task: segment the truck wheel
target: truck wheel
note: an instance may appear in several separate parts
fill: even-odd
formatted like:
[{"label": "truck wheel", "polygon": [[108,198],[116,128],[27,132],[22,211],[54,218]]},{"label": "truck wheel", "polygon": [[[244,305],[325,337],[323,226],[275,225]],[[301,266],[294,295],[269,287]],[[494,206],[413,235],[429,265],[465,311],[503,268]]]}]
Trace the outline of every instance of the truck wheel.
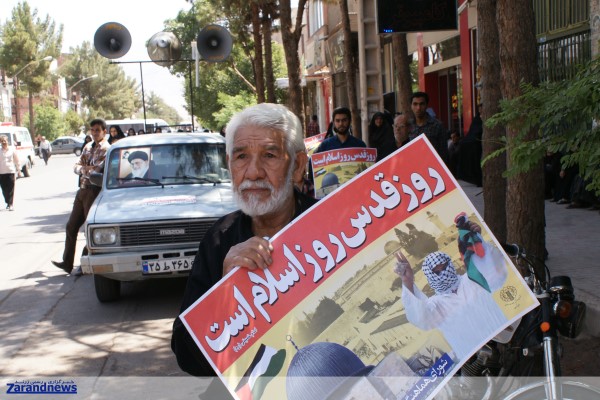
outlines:
[{"label": "truck wheel", "polygon": [[107,278],[103,276],[94,274],[94,283],[96,295],[98,300],[103,303],[106,302],[110,302],[118,300],[120,296],[120,281],[115,280]]},{"label": "truck wheel", "polygon": [[23,165],[22,172],[24,177],[30,177],[31,162],[28,160],[24,166]]}]

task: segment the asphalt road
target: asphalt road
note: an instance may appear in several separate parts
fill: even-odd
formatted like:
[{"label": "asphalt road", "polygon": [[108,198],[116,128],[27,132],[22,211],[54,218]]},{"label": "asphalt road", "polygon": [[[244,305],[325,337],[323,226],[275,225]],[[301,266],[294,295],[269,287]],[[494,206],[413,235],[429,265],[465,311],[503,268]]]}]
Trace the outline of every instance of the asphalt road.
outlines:
[{"label": "asphalt road", "polygon": [[[53,266],[50,261],[61,259],[64,241],[64,229],[77,187],[77,178],[71,170],[78,157],[72,155],[53,155],[46,167],[40,159],[32,170],[32,177],[16,180],[15,212],[0,211],[0,245],[1,249],[0,290],[0,376],[34,378],[60,376],[85,376],[92,377],[115,376],[184,376],[176,364],[169,347],[171,324],[178,311],[185,282],[180,279],[159,280],[123,285],[123,300],[109,304],[101,304],[96,300],[92,276],[72,277]],[[79,234],[78,255],[84,244],[84,234]]]}]

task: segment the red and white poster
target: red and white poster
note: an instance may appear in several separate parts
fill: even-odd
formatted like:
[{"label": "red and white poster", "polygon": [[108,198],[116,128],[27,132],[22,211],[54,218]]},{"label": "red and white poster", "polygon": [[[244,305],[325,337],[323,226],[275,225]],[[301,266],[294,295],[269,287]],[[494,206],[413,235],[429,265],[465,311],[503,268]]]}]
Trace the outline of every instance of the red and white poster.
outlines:
[{"label": "red and white poster", "polygon": [[311,159],[314,185],[316,198],[321,199],[371,166],[375,163],[377,156],[377,150],[372,148],[345,148],[316,153],[312,154]]},{"label": "red and white poster", "polygon": [[423,135],[366,170],[330,194],[273,238],[273,265],[265,271],[234,270],[182,314],[181,318],[199,347],[231,393],[241,399],[276,399],[373,398],[430,399],[472,354],[493,337],[505,342],[510,336],[510,326],[538,303],[473,206]]}]

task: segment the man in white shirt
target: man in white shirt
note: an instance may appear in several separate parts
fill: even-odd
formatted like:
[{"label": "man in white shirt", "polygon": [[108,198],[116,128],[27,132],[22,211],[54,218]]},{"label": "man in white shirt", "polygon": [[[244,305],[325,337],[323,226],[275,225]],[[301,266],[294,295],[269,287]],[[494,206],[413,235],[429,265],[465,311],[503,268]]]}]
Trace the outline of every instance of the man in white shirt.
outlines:
[{"label": "man in white shirt", "polygon": [[46,140],[45,136],[42,136],[41,141],[39,147],[42,154],[42,157],[46,165],[48,164],[48,160],[50,157],[52,149],[50,142]]},{"label": "man in white shirt", "polygon": [[501,327],[506,324],[507,319],[491,294],[474,281],[470,280],[466,274],[458,275],[448,254],[437,251],[426,256],[423,262],[422,269],[431,288],[435,291],[435,295],[428,297],[415,285],[413,271],[406,258],[399,262],[394,270],[403,280],[402,299],[408,321],[418,328],[424,330],[439,329],[452,348],[458,360],[463,360],[480,347]]}]

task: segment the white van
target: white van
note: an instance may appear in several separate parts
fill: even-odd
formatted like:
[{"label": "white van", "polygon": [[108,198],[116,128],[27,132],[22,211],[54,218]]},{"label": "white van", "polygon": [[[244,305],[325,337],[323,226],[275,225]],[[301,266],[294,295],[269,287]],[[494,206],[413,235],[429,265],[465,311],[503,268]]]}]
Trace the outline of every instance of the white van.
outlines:
[{"label": "white van", "polygon": [[171,132],[171,130],[168,123],[161,119],[151,118],[145,119],[132,119],[110,120],[106,120],[107,132],[112,125],[119,125],[124,133],[127,134],[127,131],[131,128],[135,129],[136,134],[143,129],[145,133],[155,133],[157,128],[161,128],[162,132],[165,133]]},{"label": "white van", "polygon": [[14,126],[10,123],[0,123],[0,135],[5,135],[8,139],[8,144],[16,148],[20,164],[21,171],[24,177],[30,177],[30,169],[33,168],[35,155],[34,147],[29,130],[25,127]]}]

